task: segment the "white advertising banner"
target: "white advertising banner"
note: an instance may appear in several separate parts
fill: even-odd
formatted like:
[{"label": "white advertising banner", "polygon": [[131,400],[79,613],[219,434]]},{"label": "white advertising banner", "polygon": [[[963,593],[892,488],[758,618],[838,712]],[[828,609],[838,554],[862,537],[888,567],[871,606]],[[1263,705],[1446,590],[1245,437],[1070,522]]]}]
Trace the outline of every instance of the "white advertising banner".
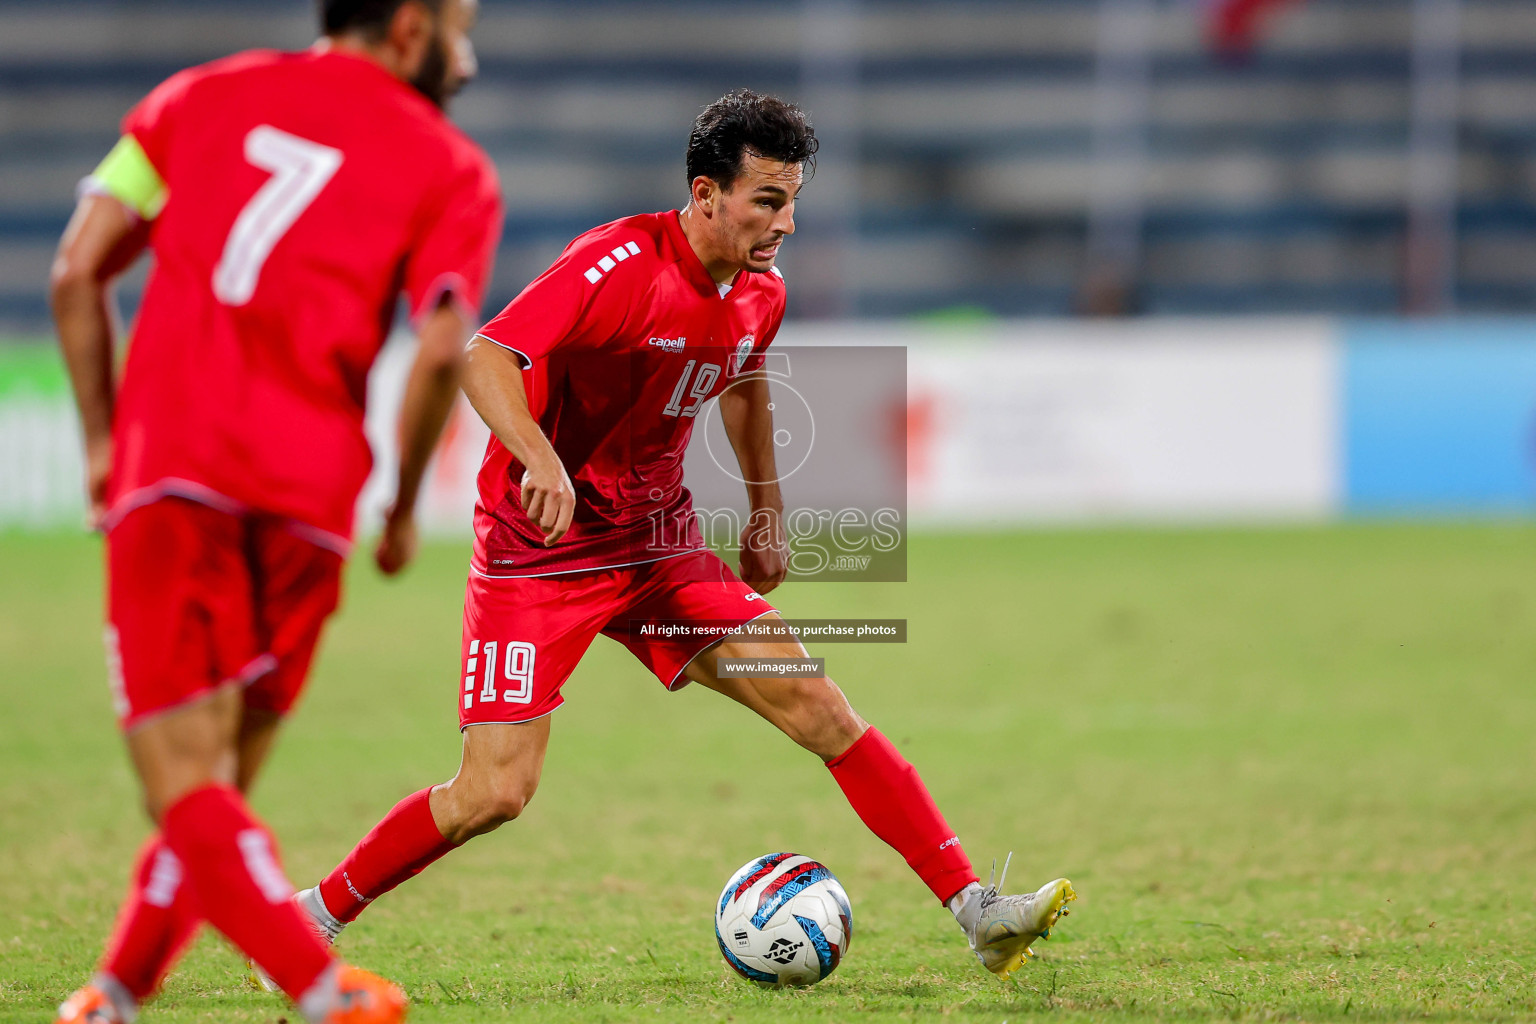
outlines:
[{"label": "white advertising banner", "polygon": [[[789,325],[778,342],[787,354],[804,347],[905,346],[907,370],[904,429],[908,511],[914,524],[997,524],[1078,519],[1179,521],[1314,517],[1340,509],[1340,359],[1336,326],[1325,320],[1229,320],[1225,321],[1013,322],[956,327],[917,324]],[[70,525],[80,521],[78,437],[61,369],[54,386],[0,389],[0,525]],[[794,385],[817,405],[815,444],[841,448],[844,481],[853,479],[847,460],[863,456],[884,466],[901,453],[903,415],[898,390],[891,400],[889,381],[869,379],[879,401],[860,404],[843,355],[826,364],[839,367],[835,396],[818,395],[802,377]],[[421,520],[431,532],[467,533],[475,498],[475,480],[489,432],[461,397],[423,491]],[[376,465],[359,504],[360,529],[372,530],[393,491],[397,465],[396,418],[414,348],[408,339],[395,339],[382,354],[371,379],[368,424]],[[786,493],[817,480],[804,473],[785,482]],[[696,447],[708,442],[712,426],[694,431]],[[848,417],[880,418],[861,428]],[[690,472],[704,457],[690,451]]]},{"label": "white advertising banner", "polygon": [[0,527],[84,526],[86,521],[84,463],[78,420],[73,402],[62,388],[44,390],[0,389]]},{"label": "white advertising banner", "polygon": [[791,344],[904,344],[908,346],[907,428],[909,507],[915,524],[1088,518],[1194,520],[1325,516],[1337,507],[1339,482],[1337,330],[1328,321],[1198,321],[1016,323],[957,330],[908,326],[819,329],[794,332]]}]

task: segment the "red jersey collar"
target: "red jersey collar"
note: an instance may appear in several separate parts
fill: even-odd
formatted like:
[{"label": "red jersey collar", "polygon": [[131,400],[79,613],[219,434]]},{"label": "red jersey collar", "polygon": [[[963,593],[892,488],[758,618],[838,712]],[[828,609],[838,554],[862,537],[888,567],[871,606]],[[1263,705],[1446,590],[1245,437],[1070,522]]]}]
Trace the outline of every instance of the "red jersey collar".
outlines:
[{"label": "red jersey collar", "polygon": [[680,224],[680,211],[674,209],[663,216],[665,227],[673,246],[678,252],[678,261],[684,268],[684,272],[700,292],[726,302],[738,293],[747,271],[739,270],[730,283],[730,289],[723,297],[719,291],[719,286],[704,266],[688,239]]},{"label": "red jersey collar", "polygon": [[367,55],[334,46],[329,39],[323,37],[302,52],[313,59],[339,62],[341,66],[363,66],[370,73],[399,90],[430,112],[441,117],[446,117],[446,112],[431,101],[410,83],[397,77],[376,60]]}]

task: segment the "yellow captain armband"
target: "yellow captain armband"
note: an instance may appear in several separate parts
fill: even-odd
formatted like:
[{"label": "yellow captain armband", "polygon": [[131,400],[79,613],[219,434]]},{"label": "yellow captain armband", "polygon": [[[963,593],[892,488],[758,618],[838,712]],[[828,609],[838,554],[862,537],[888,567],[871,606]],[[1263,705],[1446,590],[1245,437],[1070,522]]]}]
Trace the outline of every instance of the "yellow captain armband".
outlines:
[{"label": "yellow captain armband", "polygon": [[131,135],[123,135],[86,182],[90,191],[113,196],[145,220],[154,220],[162,210],[168,197],[168,188],[136,139]]}]

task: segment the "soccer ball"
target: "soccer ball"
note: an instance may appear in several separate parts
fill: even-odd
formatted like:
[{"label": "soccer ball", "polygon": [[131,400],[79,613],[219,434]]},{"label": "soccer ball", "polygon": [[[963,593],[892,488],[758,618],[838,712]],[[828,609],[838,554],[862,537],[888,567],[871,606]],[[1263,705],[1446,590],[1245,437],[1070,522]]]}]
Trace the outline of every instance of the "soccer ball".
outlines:
[{"label": "soccer ball", "polygon": [[714,917],[718,946],[728,965],[746,979],[768,988],[812,985],[830,975],[848,950],[852,932],[851,904],[842,886],[828,868],[811,858],[789,853],[774,853],[754,859],[736,872],[722,891]]}]

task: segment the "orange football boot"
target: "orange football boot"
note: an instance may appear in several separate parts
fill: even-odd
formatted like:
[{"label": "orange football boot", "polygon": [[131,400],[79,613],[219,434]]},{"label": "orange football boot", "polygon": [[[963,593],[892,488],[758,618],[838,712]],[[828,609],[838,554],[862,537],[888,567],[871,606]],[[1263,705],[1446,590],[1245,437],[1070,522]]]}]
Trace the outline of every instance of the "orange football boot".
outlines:
[{"label": "orange football boot", "polygon": [[115,1005],[101,989],[91,983],[75,992],[60,1006],[55,1024],[124,1024],[124,1018],[119,1014]]},{"label": "orange football boot", "polygon": [[336,1007],[324,1018],[323,1024],[400,1024],[406,1017],[407,1000],[403,991],[395,984],[383,978],[353,966],[340,964],[338,974],[338,999]]}]

